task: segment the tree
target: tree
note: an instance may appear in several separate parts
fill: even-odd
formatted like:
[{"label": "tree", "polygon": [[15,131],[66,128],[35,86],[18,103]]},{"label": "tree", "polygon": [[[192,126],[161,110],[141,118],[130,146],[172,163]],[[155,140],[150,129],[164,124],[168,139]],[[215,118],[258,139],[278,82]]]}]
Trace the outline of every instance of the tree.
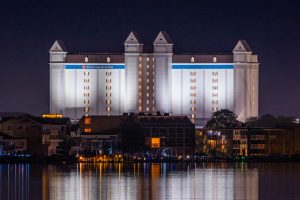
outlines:
[{"label": "tree", "polygon": [[222,109],[222,110],[215,112],[212,115],[206,124],[205,128],[210,129],[214,129],[231,128],[235,128],[240,127],[244,124],[243,123],[237,120],[237,117],[235,113],[227,109]]}]

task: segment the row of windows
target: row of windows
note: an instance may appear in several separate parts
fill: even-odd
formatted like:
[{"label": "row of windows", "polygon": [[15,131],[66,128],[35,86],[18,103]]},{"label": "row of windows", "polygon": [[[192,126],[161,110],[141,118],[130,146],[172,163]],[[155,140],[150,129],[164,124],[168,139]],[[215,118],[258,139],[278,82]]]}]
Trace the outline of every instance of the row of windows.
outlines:
[{"label": "row of windows", "polygon": [[[109,63],[110,63],[111,60],[109,56],[106,58],[106,62]],[[84,60],[85,63],[89,62],[89,60],[87,56],[86,56]]]},{"label": "row of windows", "polygon": [[196,90],[196,86],[190,86],[191,91],[192,90]]},{"label": "row of windows", "polygon": [[218,104],[218,100],[212,100],[212,104],[215,105],[217,105]]},{"label": "row of windows", "polygon": [[106,76],[111,76],[112,72],[106,72]]},{"label": "row of windows", "polygon": [[84,79],[84,83],[89,83],[91,81],[88,79]]},{"label": "row of windows", "polygon": [[218,97],[218,93],[212,93],[212,97]]},{"label": "row of windows", "polygon": [[106,90],[111,90],[112,88],[112,86],[106,86]]},{"label": "row of windows", "polygon": [[90,75],[90,72],[88,72],[84,71],[84,76],[86,76]]},{"label": "row of windows", "polygon": [[218,83],[218,79],[212,79],[213,84],[214,83]]},{"label": "row of windows", "polygon": [[[212,61],[215,63],[216,61],[217,63],[217,58],[218,57],[214,56]],[[190,60],[190,62],[193,62],[191,63],[195,62],[195,58],[192,56]]]},{"label": "row of windows", "polygon": [[89,86],[84,86],[84,90],[89,90]]}]

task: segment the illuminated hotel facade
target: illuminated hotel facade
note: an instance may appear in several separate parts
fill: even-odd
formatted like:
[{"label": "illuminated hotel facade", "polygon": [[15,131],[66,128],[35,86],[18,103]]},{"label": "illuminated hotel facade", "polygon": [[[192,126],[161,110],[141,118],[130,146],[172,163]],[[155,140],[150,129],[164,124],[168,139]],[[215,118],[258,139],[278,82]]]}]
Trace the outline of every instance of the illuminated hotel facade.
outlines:
[{"label": "illuminated hotel facade", "polygon": [[154,41],[151,50],[146,49],[135,32],[131,32],[124,43],[125,51],[119,54],[101,53],[88,53],[84,54],[74,53],[69,53],[61,41],[55,41],[50,50],[50,112],[62,114],[74,120],[79,119],[84,115],[120,115],[131,112],[136,113],[140,112],[153,113],[158,111],[172,115],[186,115],[196,122],[201,123],[210,117],[213,112],[222,109],[228,109],[234,111],[242,122],[250,117],[258,115],[259,63],[246,41],[240,39],[231,54],[173,54],[173,43],[166,32],[160,32]]}]

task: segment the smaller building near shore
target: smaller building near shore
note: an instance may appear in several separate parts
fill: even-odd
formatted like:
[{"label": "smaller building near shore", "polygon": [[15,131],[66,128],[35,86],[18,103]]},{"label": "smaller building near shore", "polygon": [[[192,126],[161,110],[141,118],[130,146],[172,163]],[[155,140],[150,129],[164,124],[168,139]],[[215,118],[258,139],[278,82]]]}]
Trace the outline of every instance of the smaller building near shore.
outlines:
[{"label": "smaller building near shore", "polygon": [[196,152],[212,156],[234,156],[257,157],[266,157],[291,156],[300,155],[300,128],[296,127],[291,128],[245,128],[225,129],[213,130],[197,129],[195,132]]},{"label": "smaller building near shore", "polygon": [[186,155],[194,153],[194,132],[194,125],[188,117],[163,115],[159,113],[154,114],[148,113],[141,113],[137,114],[131,113],[126,113],[121,116],[85,116],[80,119],[78,123],[81,131],[81,145],[80,149],[87,152],[96,153],[116,153],[120,152],[132,154],[142,152],[150,152],[156,154],[163,150],[167,155]]},{"label": "smaller building near shore", "polygon": [[[0,123],[0,131],[12,140],[18,141],[22,140],[26,141],[26,153],[38,157],[45,156],[60,155],[64,155],[68,147],[65,142],[67,141],[70,134],[70,129],[71,123],[69,118],[61,118],[63,117],[56,118],[38,117],[27,114],[21,113],[11,115],[7,114],[1,118]],[[16,152],[19,151],[15,149]]]}]

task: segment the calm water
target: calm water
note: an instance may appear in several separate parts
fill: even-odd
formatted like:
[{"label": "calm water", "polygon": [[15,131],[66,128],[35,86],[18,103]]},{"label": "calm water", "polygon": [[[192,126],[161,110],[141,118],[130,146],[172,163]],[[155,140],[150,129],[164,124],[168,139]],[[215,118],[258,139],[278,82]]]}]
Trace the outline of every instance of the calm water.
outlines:
[{"label": "calm water", "polygon": [[58,199],[77,200],[82,199],[86,200],[103,199],[125,199],[129,200],[140,199],[255,199],[300,199],[300,164],[277,163],[251,164],[233,164],[223,163],[221,164],[85,164],[63,165],[40,165],[18,164],[0,164],[0,199],[26,199],[35,200]]}]

